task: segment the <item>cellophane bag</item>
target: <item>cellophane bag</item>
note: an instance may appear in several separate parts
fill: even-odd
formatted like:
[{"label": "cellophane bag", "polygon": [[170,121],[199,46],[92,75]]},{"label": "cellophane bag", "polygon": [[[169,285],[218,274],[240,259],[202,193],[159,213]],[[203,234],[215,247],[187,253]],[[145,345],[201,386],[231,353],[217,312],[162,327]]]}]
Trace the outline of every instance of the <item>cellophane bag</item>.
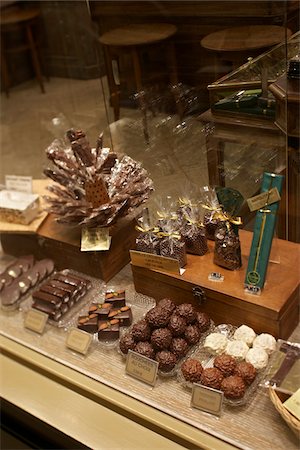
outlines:
[{"label": "cellophane bag", "polygon": [[155,226],[155,220],[146,207],[142,212],[141,216],[137,220],[138,224],[136,228],[140,233],[136,239],[136,250],[138,251],[160,255],[160,239],[156,233],[160,230]]},{"label": "cellophane bag", "polygon": [[200,190],[201,199],[201,203],[203,207],[206,211],[204,215],[203,223],[206,228],[207,238],[211,240],[214,240],[216,230],[219,223],[222,219],[222,209],[219,203],[219,201],[214,187],[207,186],[203,186]]},{"label": "cellophane bag", "polygon": [[175,221],[171,219],[165,223],[160,234],[161,235],[160,248],[160,255],[166,257],[177,259],[180,267],[184,267],[187,262],[186,251],[186,247],[185,243],[180,234],[177,227],[175,225]]},{"label": "cellophane bag", "polygon": [[206,228],[203,223],[204,211],[200,204],[196,205],[191,204],[187,209],[186,207],[183,217],[184,221],[180,231],[183,239],[186,245],[186,249],[187,253],[203,256],[208,250],[206,231]]},{"label": "cellophane bag", "polygon": [[242,264],[240,243],[239,236],[235,232],[228,219],[218,223],[217,229],[215,233],[215,242],[214,257],[213,261],[215,264],[230,270],[235,270],[240,268]]}]

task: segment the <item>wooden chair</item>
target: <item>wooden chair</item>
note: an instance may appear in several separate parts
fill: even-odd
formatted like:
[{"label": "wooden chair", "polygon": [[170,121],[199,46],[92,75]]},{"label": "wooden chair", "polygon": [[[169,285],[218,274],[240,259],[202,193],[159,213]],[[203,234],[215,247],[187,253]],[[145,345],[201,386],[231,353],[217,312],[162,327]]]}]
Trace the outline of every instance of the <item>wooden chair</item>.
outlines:
[{"label": "wooden chair", "polygon": [[[14,54],[20,52],[29,51],[31,56],[34,72],[43,94],[45,91],[43,81],[41,66],[40,60],[37,47],[38,45],[34,28],[38,26],[38,21],[40,16],[40,12],[38,8],[23,8],[16,6],[12,7],[3,8],[0,18],[1,34],[1,72],[4,89],[8,97],[9,93],[9,89],[12,85],[8,57],[10,54]],[[7,40],[8,34],[16,32],[17,30],[21,30],[24,34],[23,42],[15,44],[7,45],[8,39]]]}]

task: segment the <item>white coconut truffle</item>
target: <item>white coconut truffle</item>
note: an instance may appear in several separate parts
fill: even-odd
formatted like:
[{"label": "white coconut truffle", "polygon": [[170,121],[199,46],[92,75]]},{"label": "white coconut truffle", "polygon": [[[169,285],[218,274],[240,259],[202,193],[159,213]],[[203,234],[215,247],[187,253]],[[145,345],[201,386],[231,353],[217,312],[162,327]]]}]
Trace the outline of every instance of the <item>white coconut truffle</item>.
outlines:
[{"label": "white coconut truffle", "polygon": [[237,340],[233,340],[227,344],[225,351],[226,354],[231,356],[240,361],[244,360],[249,350],[248,346],[245,342]]},{"label": "white coconut truffle", "polygon": [[256,337],[256,334],[253,329],[249,327],[246,325],[242,325],[238,328],[237,328],[234,334],[234,339],[239,340],[244,342],[250,347]]},{"label": "white coconut truffle", "polygon": [[227,337],[223,334],[219,333],[210,333],[206,338],[204,344],[204,348],[210,353],[214,355],[218,355],[223,353],[224,352],[227,345],[228,341]]},{"label": "white coconut truffle", "polygon": [[258,347],[254,348],[250,348],[247,353],[245,358],[246,362],[250,363],[256,368],[254,369],[260,370],[264,368],[268,363],[268,355],[266,351],[261,347]]},{"label": "white coconut truffle", "polygon": [[264,349],[268,354],[269,356],[275,349],[276,351],[276,339],[271,335],[266,333],[262,333],[255,338],[253,342],[253,347],[255,348],[259,347]]}]

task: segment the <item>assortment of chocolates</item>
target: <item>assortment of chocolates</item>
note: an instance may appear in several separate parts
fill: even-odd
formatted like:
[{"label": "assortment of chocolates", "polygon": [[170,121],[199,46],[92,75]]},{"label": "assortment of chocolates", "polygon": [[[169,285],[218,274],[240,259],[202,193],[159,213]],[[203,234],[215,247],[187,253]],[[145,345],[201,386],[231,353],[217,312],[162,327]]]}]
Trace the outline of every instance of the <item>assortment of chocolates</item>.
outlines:
[{"label": "assortment of chocolates", "polygon": [[[54,271],[54,262],[50,259],[44,259],[37,262],[32,255],[28,255],[19,258],[8,266],[6,270],[0,275],[0,298],[2,307],[7,308],[12,308],[16,307],[29,291],[37,286],[37,284],[44,280]],[[60,292],[61,295],[65,294]]]},{"label": "assortment of chocolates", "polygon": [[94,302],[89,305],[88,314],[83,316],[79,316],[77,320],[77,327],[80,329],[93,334],[97,333],[99,341],[109,342],[119,340],[120,332],[120,327],[127,327],[131,325],[132,321],[132,311],[130,306],[126,305],[126,298],[124,290],[110,290],[105,293],[105,298],[103,303],[98,303]]},{"label": "assortment of chocolates", "polygon": [[215,239],[214,260],[213,260],[215,264],[230,270],[235,270],[240,268],[242,264],[241,255],[240,241],[238,236],[228,222],[224,221],[219,224],[215,234]]},{"label": "assortment of chocolates", "polygon": [[32,307],[49,315],[49,318],[56,322],[60,320],[64,314],[66,314],[87,292],[91,286],[91,281],[85,278],[71,270],[60,271],[55,273],[35,290],[32,294],[33,302]]}]

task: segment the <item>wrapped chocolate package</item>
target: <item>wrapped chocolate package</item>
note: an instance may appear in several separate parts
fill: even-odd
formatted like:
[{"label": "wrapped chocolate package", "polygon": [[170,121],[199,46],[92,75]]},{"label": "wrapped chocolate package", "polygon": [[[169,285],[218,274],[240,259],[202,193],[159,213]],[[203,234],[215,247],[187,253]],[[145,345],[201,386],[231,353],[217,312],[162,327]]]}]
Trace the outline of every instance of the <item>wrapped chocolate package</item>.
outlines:
[{"label": "wrapped chocolate package", "polygon": [[54,164],[55,169],[45,169],[44,174],[56,183],[48,187],[52,195],[45,198],[48,203],[48,211],[56,215],[58,222],[73,225],[84,225],[90,227],[107,227],[113,224],[119,219],[127,215],[146,201],[153,190],[153,183],[143,166],[126,155],[117,154],[103,147],[102,134],[98,138],[95,149],[91,147],[84,132],[80,130],[67,130],[68,145],[62,141],[55,140],[46,151],[47,157]]},{"label": "wrapped chocolate package", "polygon": [[136,250],[147,253],[155,254],[160,255],[160,239],[157,234],[160,228],[153,226],[154,220],[150,215],[148,209],[143,209],[141,216],[137,220],[138,224],[136,228],[140,233],[136,239]]},{"label": "wrapped chocolate package", "polygon": [[188,209],[187,207],[183,215],[184,222],[182,226],[180,231],[183,239],[185,243],[187,253],[203,256],[208,250],[206,231],[206,228],[203,223],[204,210],[200,205],[196,206],[190,205]]},{"label": "wrapped chocolate package", "polygon": [[160,255],[166,257],[177,259],[180,267],[184,267],[187,262],[186,251],[186,247],[185,243],[182,238],[180,233],[174,227],[174,221],[170,220],[164,225],[160,234],[161,238],[160,245]]},{"label": "wrapped chocolate package", "polygon": [[216,193],[215,188],[209,186],[205,186],[200,189],[201,197],[201,202],[203,207],[206,211],[203,221],[205,228],[206,226],[207,239],[214,240],[215,238],[215,233],[219,222],[223,220],[222,217],[222,209],[219,203],[219,201]]},{"label": "wrapped chocolate package", "polygon": [[230,222],[227,220],[222,221],[224,222],[219,222],[215,235],[215,244],[214,257],[213,262],[218,265],[227,269],[231,270],[235,270],[240,268],[242,264],[241,255],[240,241],[238,236],[233,229]]}]

